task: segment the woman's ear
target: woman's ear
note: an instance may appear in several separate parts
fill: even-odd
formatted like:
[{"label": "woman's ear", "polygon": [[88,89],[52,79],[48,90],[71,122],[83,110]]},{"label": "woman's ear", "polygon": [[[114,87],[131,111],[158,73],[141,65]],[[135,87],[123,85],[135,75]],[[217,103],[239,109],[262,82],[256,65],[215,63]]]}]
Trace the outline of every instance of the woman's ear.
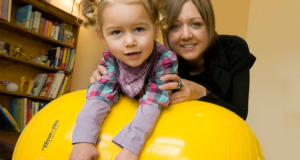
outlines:
[{"label": "woman's ear", "polygon": [[107,45],[107,43],[103,35],[103,34],[100,29],[96,29],[96,33],[99,38],[100,38],[101,42],[105,45]]}]

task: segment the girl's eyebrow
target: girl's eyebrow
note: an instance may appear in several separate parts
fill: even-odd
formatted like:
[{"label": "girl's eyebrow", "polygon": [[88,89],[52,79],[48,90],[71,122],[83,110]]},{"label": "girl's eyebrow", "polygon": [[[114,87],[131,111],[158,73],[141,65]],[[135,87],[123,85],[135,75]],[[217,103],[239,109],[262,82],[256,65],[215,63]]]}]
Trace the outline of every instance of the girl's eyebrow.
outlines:
[{"label": "girl's eyebrow", "polygon": [[[110,26],[105,29],[106,30],[115,30],[120,28],[122,27],[116,26]],[[133,25],[138,25],[136,26],[141,25],[145,26],[149,25],[149,23],[143,22],[139,22]],[[151,24],[152,24],[152,23],[151,22]]]},{"label": "girl's eyebrow", "polygon": [[111,26],[113,27],[109,27],[105,29],[106,31],[119,29],[119,27],[115,26]]}]

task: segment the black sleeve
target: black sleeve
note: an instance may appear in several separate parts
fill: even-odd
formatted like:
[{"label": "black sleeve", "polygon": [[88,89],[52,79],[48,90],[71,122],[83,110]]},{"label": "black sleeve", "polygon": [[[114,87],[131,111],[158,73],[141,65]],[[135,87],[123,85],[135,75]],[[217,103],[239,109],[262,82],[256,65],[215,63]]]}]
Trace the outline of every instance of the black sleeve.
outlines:
[{"label": "black sleeve", "polygon": [[224,97],[220,98],[216,96],[213,92],[211,92],[206,96],[199,99],[199,100],[212,103],[221,106],[230,110],[245,120],[246,120],[248,112],[248,108],[249,88],[249,67],[247,66],[237,75],[232,79],[229,91],[228,92]]}]

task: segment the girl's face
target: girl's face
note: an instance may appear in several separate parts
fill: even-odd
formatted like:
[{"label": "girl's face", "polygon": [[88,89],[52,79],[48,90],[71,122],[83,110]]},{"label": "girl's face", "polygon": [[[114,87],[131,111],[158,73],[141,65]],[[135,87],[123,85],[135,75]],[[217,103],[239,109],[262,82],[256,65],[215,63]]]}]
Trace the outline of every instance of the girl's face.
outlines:
[{"label": "girl's face", "polygon": [[198,66],[202,58],[203,52],[207,49],[208,43],[208,32],[205,23],[202,18],[195,5],[192,1],[187,1],[183,6],[177,19],[173,26],[170,27],[168,34],[169,44],[171,49],[181,57],[188,61],[193,65]]},{"label": "girl's face", "polygon": [[98,35],[103,43],[108,46],[108,48],[115,57],[130,66],[136,67],[142,64],[151,54],[153,50],[154,45],[154,41],[158,36],[158,31],[154,26],[146,10],[142,4],[133,4],[117,3],[115,4],[106,6],[102,14],[102,34],[98,32]]}]

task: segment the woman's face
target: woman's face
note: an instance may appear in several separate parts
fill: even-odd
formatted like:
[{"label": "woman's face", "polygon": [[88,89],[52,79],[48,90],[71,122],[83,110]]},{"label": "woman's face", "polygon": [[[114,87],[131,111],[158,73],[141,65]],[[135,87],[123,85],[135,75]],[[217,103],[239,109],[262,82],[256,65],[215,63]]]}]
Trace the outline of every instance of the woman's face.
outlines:
[{"label": "woman's face", "polygon": [[208,43],[208,32],[205,23],[197,9],[195,5],[192,1],[187,1],[183,6],[177,19],[173,26],[171,26],[168,34],[169,44],[171,49],[181,57],[193,64],[197,66],[202,58],[202,53],[206,50]]}]

